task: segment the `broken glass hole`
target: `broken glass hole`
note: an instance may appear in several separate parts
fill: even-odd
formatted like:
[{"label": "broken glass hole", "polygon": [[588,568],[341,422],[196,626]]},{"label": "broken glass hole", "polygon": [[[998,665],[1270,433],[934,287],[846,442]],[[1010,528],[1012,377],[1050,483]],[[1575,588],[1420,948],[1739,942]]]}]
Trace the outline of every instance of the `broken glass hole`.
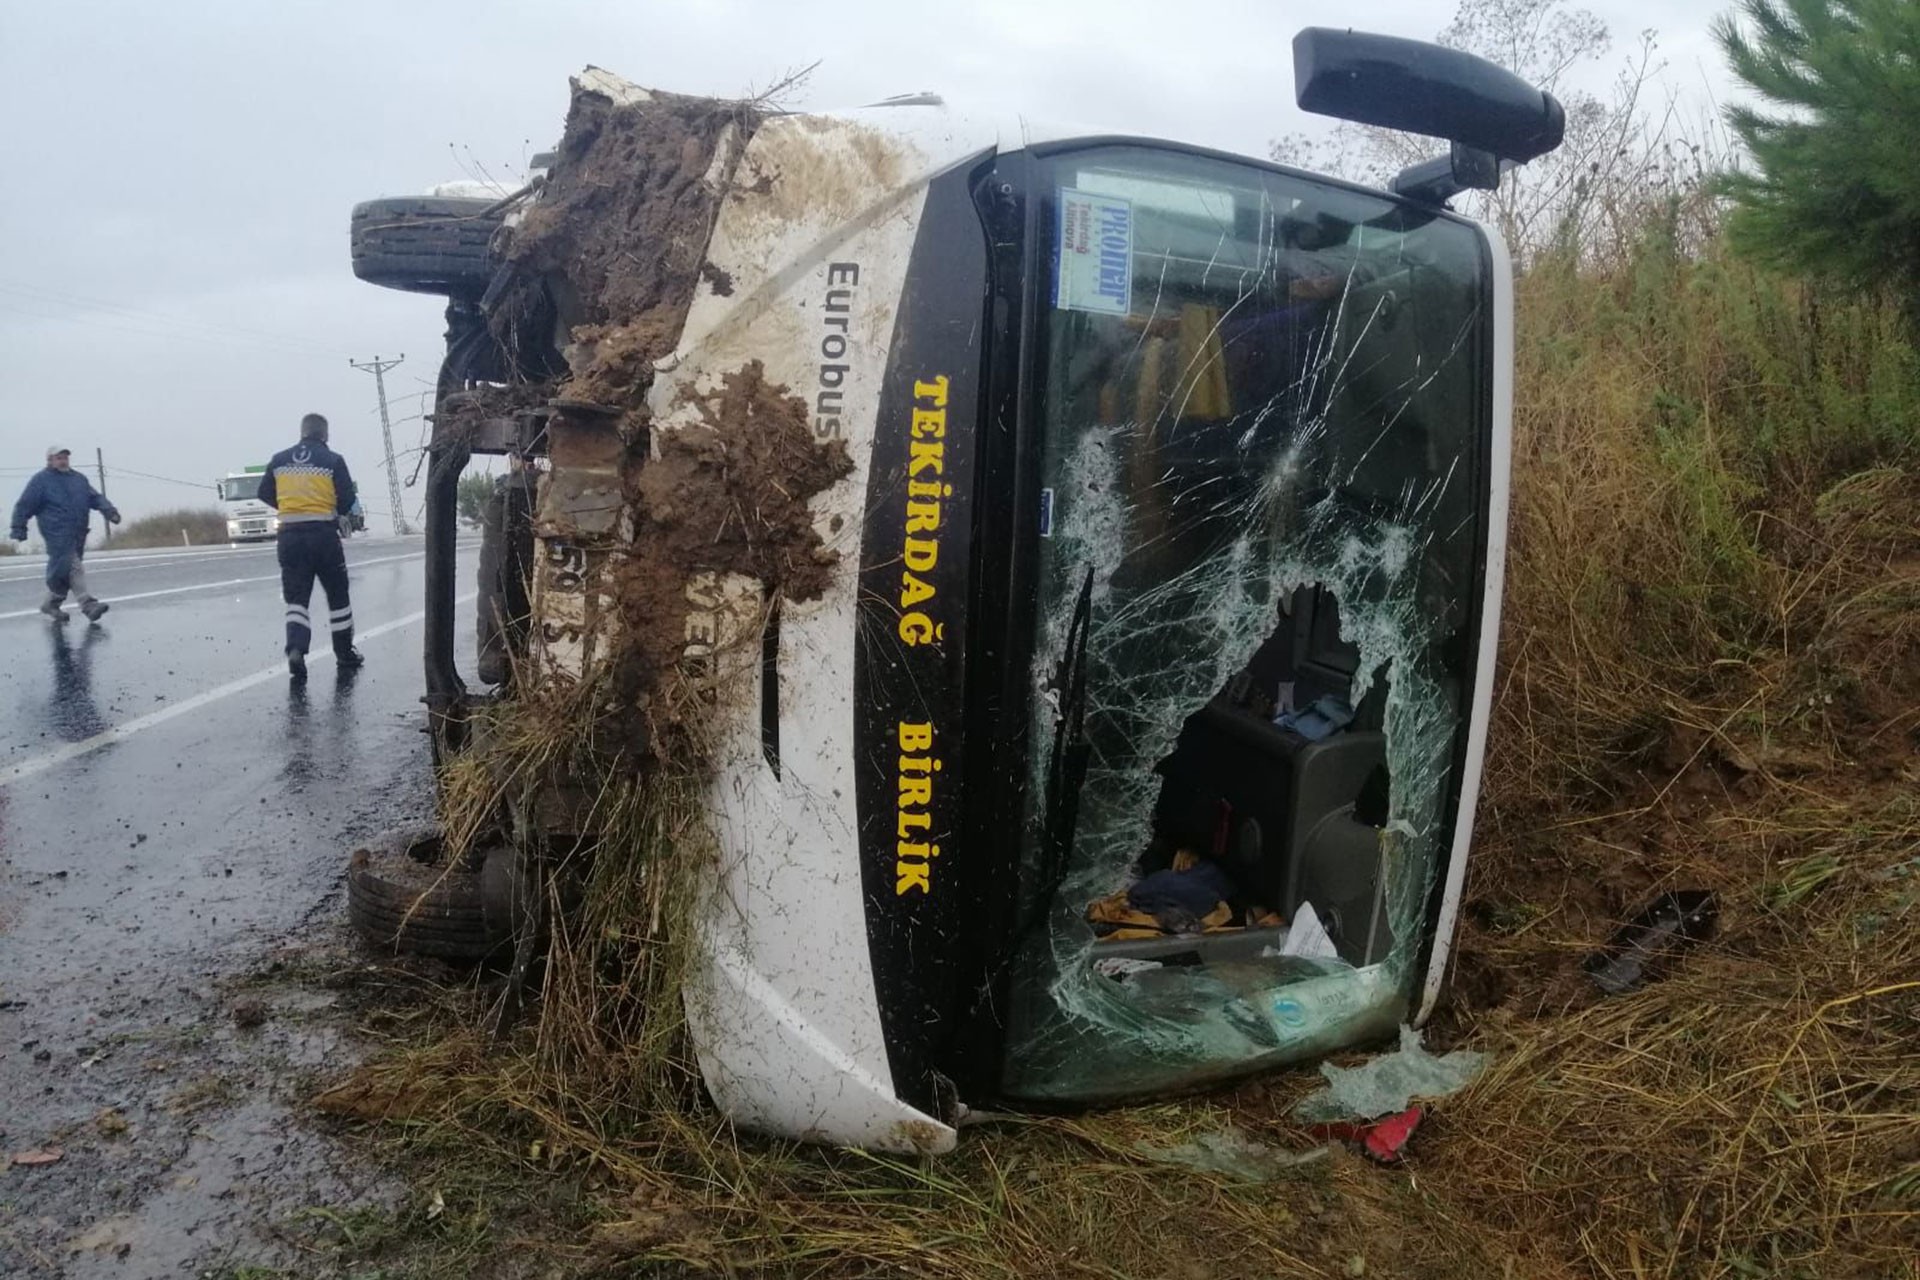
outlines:
[{"label": "broken glass hole", "polygon": [[[1297,590],[1250,662],[1182,725],[1176,746],[1153,766],[1160,781],[1147,843],[1132,867],[1134,882],[1086,904],[1085,916],[1098,942],[1096,964],[1119,958],[1189,964],[1278,953],[1364,965],[1385,958],[1393,940],[1386,914],[1381,829],[1387,825],[1391,786],[1382,725],[1383,687],[1349,704],[1359,651],[1340,637],[1336,597],[1316,585]],[[1120,980],[1139,970],[1108,968]]]}]

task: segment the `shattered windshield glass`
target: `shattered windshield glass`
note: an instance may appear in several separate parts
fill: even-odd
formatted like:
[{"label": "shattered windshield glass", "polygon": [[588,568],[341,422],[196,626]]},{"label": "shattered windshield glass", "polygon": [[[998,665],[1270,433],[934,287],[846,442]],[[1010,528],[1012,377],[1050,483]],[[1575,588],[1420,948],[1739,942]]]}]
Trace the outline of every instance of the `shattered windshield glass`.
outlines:
[{"label": "shattered windshield glass", "polygon": [[1143,148],[1106,148],[1053,159],[1042,244],[1051,290],[1036,325],[1035,415],[1046,433],[1032,755],[1022,871],[1023,954],[1013,995],[1006,1086],[1013,1096],[1095,1099],[1179,1086],[1310,1055],[1393,1026],[1406,1012],[1428,888],[1449,847],[1450,771],[1470,698],[1490,423],[1491,284],[1483,240],[1471,226],[1384,199],[1226,161]]}]

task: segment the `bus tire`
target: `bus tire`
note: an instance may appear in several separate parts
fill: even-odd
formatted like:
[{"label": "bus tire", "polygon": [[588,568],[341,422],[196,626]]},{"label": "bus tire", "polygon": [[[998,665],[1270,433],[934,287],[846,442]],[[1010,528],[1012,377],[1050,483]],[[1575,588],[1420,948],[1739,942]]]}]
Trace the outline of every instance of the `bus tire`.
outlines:
[{"label": "bus tire", "polygon": [[351,265],[356,277],[374,284],[405,291],[476,298],[486,290],[493,271],[489,247],[502,217],[486,213],[491,203],[480,198],[408,197],[368,201],[354,206],[350,222]]},{"label": "bus tire", "polygon": [[347,879],[348,918],[355,931],[378,952],[428,956],[451,961],[480,962],[503,951],[512,938],[484,904],[480,875],[465,865],[448,866],[442,854],[441,833],[437,824],[414,824],[386,831],[356,847],[350,854]]}]

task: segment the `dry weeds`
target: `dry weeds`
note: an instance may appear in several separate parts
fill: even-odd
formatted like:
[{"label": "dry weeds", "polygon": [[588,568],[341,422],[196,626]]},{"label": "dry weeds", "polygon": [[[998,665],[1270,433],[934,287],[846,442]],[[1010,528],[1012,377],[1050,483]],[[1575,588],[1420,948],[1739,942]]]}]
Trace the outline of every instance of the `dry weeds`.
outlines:
[{"label": "dry weeds", "polygon": [[[699,1101],[679,1024],[686,868],[708,851],[692,778],[644,790],[615,773],[593,793],[601,831],[581,914],[556,937],[537,1022],[504,1047],[471,1032],[400,1046],[357,1077],[362,1113],[394,1100],[407,1159],[486,1164],[532,1187],[566,1179],[592,1207],[549,1240],[549,1256],[573,1274],[1020,1277],[1304,1276],[1485,1277],[1880,1277],[1914,1275],[1920,1211],[1920,595],[1920,363],[1879,303],[1826,297],[1708,255],[1682,261],[1656,226],[1604,275],[1543,262],[1522,282],[1513,541],[1496,724],[1454,1002],[1435,1032],[1494,1052],[1496,1064],[1469,1092],[1438,1105],[1405,1168],[1384,1170],[1345,1154],[1291,1181],[1250,1185],[1146,1161],[1137,1150],[1229,1124],[1293,1150],[1313,1141],[1284,1118],[1314,1078],[1294,1072],[1196,1100],[1071,1117],[1014,1117],[967,1132],[957,1154],[929,1163],[800,1147],[737,1134]],[[1723,900],[1721,934],[1644,991],[1604,1000],[1580,977],[1579,960],[1649,893],[1687,885],[1715,888]],[[446,776],[450,830],[472,832],[539,776],[588,769],[576,741],[595,715],[591,695],[509,723]],[[503,1215],[501,1240],[541,1228]]]}]

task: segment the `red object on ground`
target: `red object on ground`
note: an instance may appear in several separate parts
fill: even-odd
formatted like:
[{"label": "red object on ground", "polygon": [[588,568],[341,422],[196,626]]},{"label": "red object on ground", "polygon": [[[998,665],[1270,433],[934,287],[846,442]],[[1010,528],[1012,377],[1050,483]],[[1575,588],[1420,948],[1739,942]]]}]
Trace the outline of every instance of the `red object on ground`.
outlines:
[{"label": "red object on ground", "polygon": [[1358,1144],[1365,1155],[1382,1164],[1397,1164],[1404,1158],[1406,1149],[1424,1116],[1423,1108],[1416,1106],[1394,1115],[1370,1122],[1341,1122],[1316,1126],[1313,1131],[1317,1136],[1344,1139]]}]

